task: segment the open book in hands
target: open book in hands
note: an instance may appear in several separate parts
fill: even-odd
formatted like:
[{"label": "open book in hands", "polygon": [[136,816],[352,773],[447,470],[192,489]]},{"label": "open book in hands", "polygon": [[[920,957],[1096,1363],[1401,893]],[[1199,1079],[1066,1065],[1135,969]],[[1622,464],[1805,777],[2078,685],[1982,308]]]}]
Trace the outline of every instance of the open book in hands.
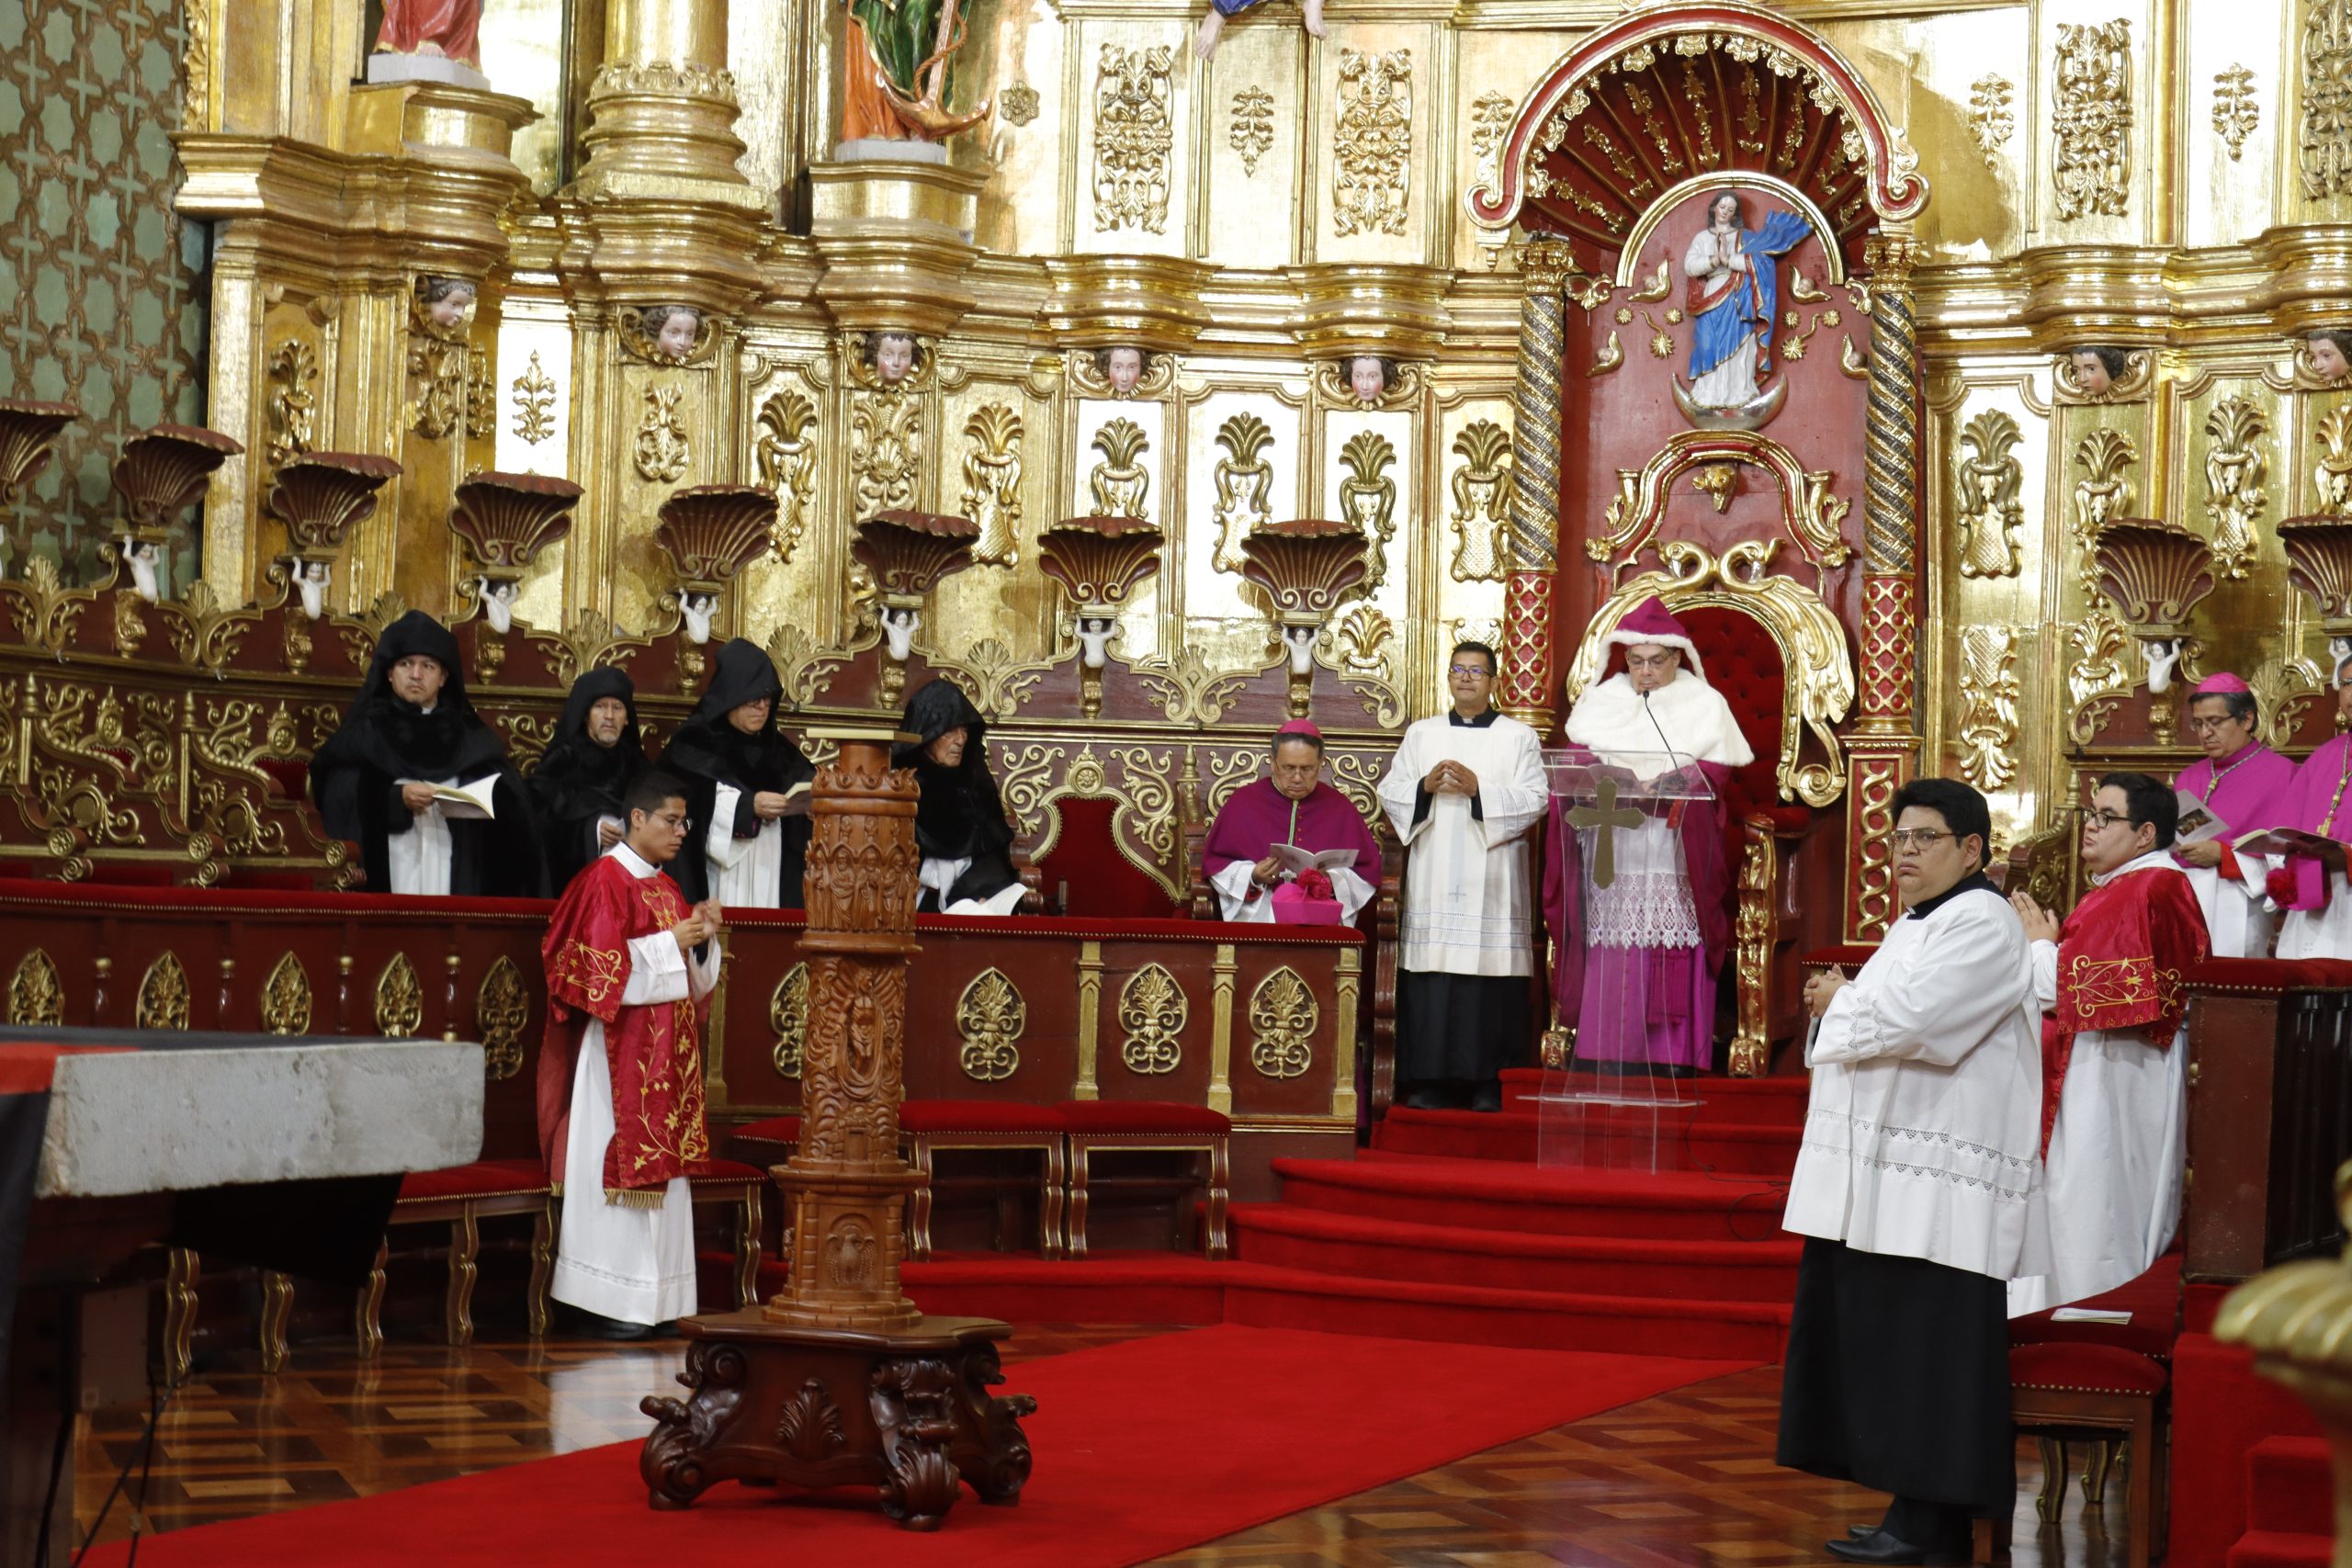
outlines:
[{"label": "open book in hands", "polygon": [[1352,869],[1357,858],[1357,851],[1344,848],[1311,852],[1295,845],[1278,843],[1271,846],[1270,852],[1286,874],[1294,876],[1309,870],[1318,870],[1328,874],[1335,868]]},{"label": "open book in hands", "polygon": [[2216,815],[2206,801],[2187,791],[2177,791],[2177,825],[2175,843],[2196,843],[2224,838],[2231,826]]},{"label": "open book in hands", "polygon": [[2298,829],[2275,828],[2251,834],[2236,841],[2233,847],[2237,852],[2265,856],[2305,855],[2330,861],[2344,852],[2346,847],[2341,841]]},{"label": "open book in hands", "polygon": [[455,819],[494,819],[494,795],[498,775],[492,774],[461,785],[434,785],[434,799],[442,810],[445,817]]}]

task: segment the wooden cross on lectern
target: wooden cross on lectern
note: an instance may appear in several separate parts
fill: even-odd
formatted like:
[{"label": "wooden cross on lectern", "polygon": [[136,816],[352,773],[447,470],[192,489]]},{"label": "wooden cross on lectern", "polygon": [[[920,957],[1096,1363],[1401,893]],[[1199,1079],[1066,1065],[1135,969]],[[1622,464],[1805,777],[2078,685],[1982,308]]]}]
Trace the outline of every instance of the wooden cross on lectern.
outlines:
[{"label": "wooden cross on lectern", "polygon": [[1573,807],[1566,814],[1566,819],[1573,828],[1605,829],[1596,834],[1591,880],[1595,887],[1609,887],[1614,879],[1613,829],[1637,829],[1645,819],[1644,814],[1629,807],[1621,809],[1617,806],[1617,780],[1604,775],[1597,784],[1595,807]]}]

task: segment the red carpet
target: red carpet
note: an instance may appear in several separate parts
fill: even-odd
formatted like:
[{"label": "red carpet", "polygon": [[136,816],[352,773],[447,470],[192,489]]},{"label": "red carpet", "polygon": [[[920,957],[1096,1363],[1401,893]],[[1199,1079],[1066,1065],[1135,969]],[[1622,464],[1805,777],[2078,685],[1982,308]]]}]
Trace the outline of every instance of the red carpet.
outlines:
[{"label": "red carpet", "polygon": [[[246,1568],[260,1562],[502,1568],[516,1563],[791,1562],[795,1568],[954,1565],[957,1568],[1104,1568],[1142,1562],[1743,1365],[1361,1337],[1224,1325],[1015,1365],[1002,1391],[1035,1393],[1041,1408],[1024,1426],[1038,1460],[1019,1506],[986,1508],[967,1494],[936,1536],[906,1534],[847,1492],[797,1499],[723,1484],[686,1513],[656,1514],[646,1506],[634,1443],[614,1445],[352,1502],[174,1532],[145,1542],[141,1560],[158,1568]],[[119,1565],[119,1547],[93,1559]]]}]

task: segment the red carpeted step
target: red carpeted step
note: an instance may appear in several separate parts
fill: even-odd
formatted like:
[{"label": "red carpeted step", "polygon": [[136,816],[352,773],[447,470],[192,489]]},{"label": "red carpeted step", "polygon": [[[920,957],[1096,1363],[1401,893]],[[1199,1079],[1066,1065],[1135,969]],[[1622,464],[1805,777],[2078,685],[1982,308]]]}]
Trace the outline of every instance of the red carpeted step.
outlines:
[{"label": "red carpeted step", "polygon": [[[2288,1390],[2254,1371],[2251,1354],[2243,1348],[2219,1345],[2207,1333],[2188,1332],[2177,1341],[2173,1360],[2172,1463],[2170,1468],[2168,1568],[2220,1568],[2233,1541],[2245,1530],[2248,1516],[2246,1454],[2258,1443],[2274,1437],[2317,1438],[2322,1434],[2309,1410]],[[2202,1289],[2221,1289],[2190,1285],[2191,1299]]]},{"label": "red carpeted step", "polygon": [[[1805,1118],[1810,1088],[1809,1077],[1800,1076],[1790,1077],[1747,1078],[1708,1077],[1673,1081],[1681,1093],[1704,1100],[1703,1116],[1711,1122],[1801,1127]],[[1543,1087],[1546,1074],[1540,1068],[1506,1068],[1501,1075],[1507,1106],[1536,1094]],[[1597,1081],[1590,1074],[1569,1074],[1566,1081],[1574,1088],[1591,1088]]]},{"label": "red carpeted step", "polygon": [[1433,1158],[1378,1158],[1347,1161],[1286,1157],[1273,1161],[1286,1202],[1327,1212],[1435,1225],[1560,1235],[1636,1237],[1657,1240],[1761,1241],[1779,1239],[1786,1185],[1754,1177],[1718,1179],[1691,1174],[1543,1169],[1498,1162]]},{"label": "red carpeted step", "polygon": [[2230,1547],[2224,1560],[2225,1568],[2329,1568],[2333,1561],[2333,1540],[2331,1536],[2264,1531],[2247,1531]]},{"label": "red carpeted step", "polygon": [[1343,1279],[1329,1275],[1242,1264],[1227,1288],[1227,1321],[1265,1327],[1309,1327],[1324,1332],[1534,1348],[1576,1348],[1648,1356],[1690,1356],[1775,1359],[1783,1353],[1790,1311],[1786,1305],[1745,1302],[1696,1303],[1663,1297],[1614,1296],[1512,1290],[1415,1281]]},{"label": "red carpeted step", "polygon": [[[1215,1325],[1224,1318],[1224,1284],[1233,1267],[1192,1253],[1097,1251],[1082,1260],[1044,1259],[1033,1254],[991,1253],[938,1254],[928,1261],[903,1264],[901,1283],[919,1308],[932,1314],[992,1317],[1013,1322],[1130,1323],[1184,1325]],[[760,1269],[760,1290],[763,1298],[786,1289],[786,1269],[780,1261],[766,1261]]]},{"label": "red carpeted step", "polygon": [[1283,1204],[1244,1203],[1231,1211],[1238,1255],[1242,1262],[1358,1279],[1409,1280],[1552,1292],[1668,1297],[1696,1302],[1736,1301],[1786,1303],[1792,1300],[1802,1244],[1795,1237],[1745,1243],[1571,1236],[1476,1230],[1375,1219]]},{"label": "red carpeted step", "polygon": [[[1596,1149],[1629,1150],[1643,1140],[1657,1138],[1661,1145],[1660,1162],[1680,1170],[1785,1178],[1792,1171],[1802,1129],[1730,1121],[1699,1121],[1716,1108],[1708,1104],[1687,1111],[1600,1111],[1586,1126]],[[1541,1113],[1532,1108],[1495,1112],[1399,1108],[1392,1110],[1374,1130],[1374,1146],[1385,1152],[1533,1164],[1539,1159]],[[1555,1141],[1574,1135],[1555,1127]]]},{"label": "red carpeted step", "polygon": [[2272,1436],[2255,1444],[2246,1455],[2247,1487],[2246,1525],[2249,1531],[2330,1537],[2335,1529],[2333,1488],[2329,1449],[2324,1439]]}]

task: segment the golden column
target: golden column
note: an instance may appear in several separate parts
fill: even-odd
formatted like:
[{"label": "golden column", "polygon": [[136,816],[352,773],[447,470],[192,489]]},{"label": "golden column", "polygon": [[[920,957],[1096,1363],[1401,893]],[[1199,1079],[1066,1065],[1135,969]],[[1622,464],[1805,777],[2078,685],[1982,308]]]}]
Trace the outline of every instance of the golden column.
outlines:
[{"label": "golden column", "polygon": [[838,761],[817,773],[806,883],[810,976],[800,1140],[791,1161],[773,1173],[787,1191],[794,1240],[787,1289],[763,1306],[685,1320],[687,1399],[647,1398],[640,1408],[658,1422],[639,1455],[652,1507],[684,1508],[712,1483],[730,1479],[814,1487],[872,1483],[884,1513],[910,1529],[936,1529],[967,1482],[986,1502],[1016,1502],[1032,1463],[1018,1419],[1035,1410],[1034,1398],[988,1394],[1002,1379],[995,1343],[1011,1333],[1001,1321],[924,1316],[901,1292],[906,1197],[915,1179],[899,1152],[897,1113],[902,1092],[904,1027],[918,860],[913,826],[917,792],[912,772],[889,765],[896,732],[885,727],[811,730],[840,746]]},{"label": "golden column", "polygon": [[1893,795],[1915,773],[1920,743],[1916,716],[1916,655],[1918,602],[1919,472],[1918,468],[1919,374],[1911,276],[1917,247],[1906,229],[1894,227],[1866,242],[1871,347],[1866,423],[1863,575],[1860,718],[1849,745],[1849,865],[1845,938],[1850,942],[1876,942],[1896,912],[1893,869],[1884,837],[1894,828]]},{"label": "golden column", "polygon": [[1530,724],[1548,740],[1559,683],[1554,648],[1554,601],[1557,567],[1557,528],[1566,306],[1562,285],[1572,265],[1566,244],[1537,241],[1521,254],[1522,291],[1513,439],[1513,482],[1510,516],[1510,558],[1506,588],[1501,705],[1509,715]]}]

